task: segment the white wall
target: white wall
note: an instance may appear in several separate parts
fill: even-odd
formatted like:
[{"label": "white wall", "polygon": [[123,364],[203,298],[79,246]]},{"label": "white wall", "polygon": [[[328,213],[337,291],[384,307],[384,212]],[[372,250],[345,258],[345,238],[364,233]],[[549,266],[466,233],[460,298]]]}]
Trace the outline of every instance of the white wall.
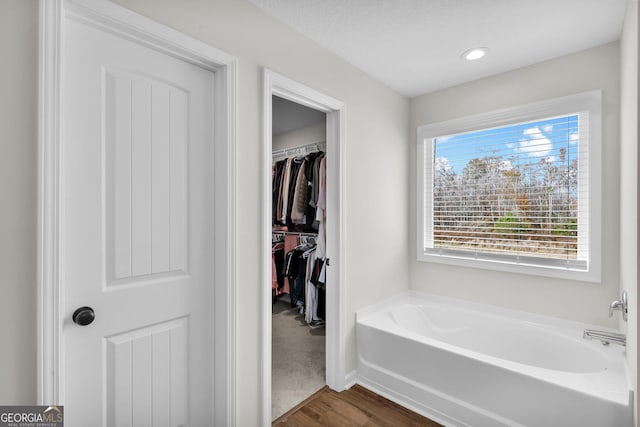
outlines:
[{"label": "white wall", "polygon": [[608,319],[608,304],[619,295],[619,174],[620,155],[619,132],[619,44],[616,42],[501,74],[414,98],[410,103],[410,158],[415,159],[416,147],[415,131],[417,126],[494,110],[596,89],[603,89],[603,153],[602,157],[603,179],[603,265],[602,284],[596,284],[436,264],[416,261],[416,221],[415,217],[416,195],[416,165],[411,161],[410,198],[410,255],[409,268],[410,288],[464,299],[597,324],[617,326],[617,319]]},{"label": "white wall", "polygon": [[353,311],[407,288],[407,226],[403,219],[407,217],[407,176],[402,173],[379,173],[379,171],[404,171],[408,162],[407,135],[408,100],[272,18],[245,0],[186,1],[164,0],[118,0],[117,2],[151,18],[228,52],[238,58],[238,190],[237,194],[238,254],[239,264],[237,274],[238,311],[237,388],[239,426],[258,426],[260,363],[260,314],[259,269],[260,205],[262,106],[262,66],[266,67],[345,102],[346,186],[346,240],[348,247],[346,258],[346,371],[355,370],[356,358]]},{"label": "white wall", "polygon": [[[617,218],[621,218],[618,170],[620,166],[619,123],[619,45],[615,43],[412,99],[409,106],[407,100],[283,25],[244,0],[154,0],[116,0],[123,5],[239,57],[238,154],[238,257],[242,263],[238,269],[238,386],[238,426],[258,426],[260,346],[259,240],[261,128],[261,66],[267,67],[346,102],[345,142],[346,146],[346,224],[347,259],[346,308],[347,370],[355,369],[354,311],[405,289],[408,281],[411,288],[599,324],[616,325],[606,317],[608,303],[618,295],[620,247],[629,243],[621,241]],[[415,127],[422,124],[598,88],[604,89],[603,205],[604,209],[603,284],[597,285],[419,263],[415,260],[415,162]],[[26,404],[36,402],[35,350],[36,336],[35,313],[36,236],[37,0],[3,0],[0,4],[0,53],[3,59],[0,69],[0,130],[2,137],[0,156],[2,207],[0,214],[0,270],[3,274],[0,303],[0,404]],[[632,61],[633,30],[637,36],[637,21],[627,25],[623,42],[623,61]],[[625,92],[633,77],[623,74]],[[624,141],[629,141],[627,125],[623,125]],[[623,142],[623,152],[632,147]],[[632,101],[623,101],[626,109]]]},{"label": "white wall", "polygon": [[[238,57],[238,147],[237,201],[238,247],[237,382],[238,426],[259,426],[260,391],[260,330],[259,249],[262,112],[262,67],[266,67],[345,102],[346,186],[346,239],[351,250],[346,254],[346,365],[347,372],[356,368],[354,314],[356,310],[407,288],[406,243],[407,228],[403,220],[392,224],[389,218],[407,218],[407,177],[402,174],[378,174],[376,170],[404,170],[408,161],[407,136],[408,100],[272,18],[245,0],[155,0],[117,0],[121,4]],[[36,0],[1,0],[0,8],[0,52],[2,59],[0,70],[0,131],[2,135],[0,162],[2,195],[0,253],[2,280],[0,304],[0,404],[28,404],[36,402],[36,199],[37,155],[37,36],[38,9]]]},{"label": "white wall", "polygon": [[302,128],[272,136],[273,151],[293,148],[305,145],[318,143],[326,141],[326,122],[324,122]]},{"label": "white wall", "polygon": [[0,404],[34,404],[36,400],[36,221],[37,135],[37,2],[32,0],[2,0],[0,4],[0,131],[1,138],[0,150],[0,284]]},{"label": "white wall", "polygon": [[[638,256],[638,139],[638,6],[638,0],[629,0],[621,39],[621,143],[620,178],[621,205],[620,214],[621,233],[620,238],[620,276],[622,288],[628,290],[630,303],[629,317],[627,323],[620,321],[621,328],[627,330],[627,358],[632,376],[632,381],[636,390],[638,382],[637,355],[638,335],[638,272],[637,268]],[[636,393],[636,409],[638,400],[638,393]],[[636,410],[635,414],[637,426],[638,419]]]}]

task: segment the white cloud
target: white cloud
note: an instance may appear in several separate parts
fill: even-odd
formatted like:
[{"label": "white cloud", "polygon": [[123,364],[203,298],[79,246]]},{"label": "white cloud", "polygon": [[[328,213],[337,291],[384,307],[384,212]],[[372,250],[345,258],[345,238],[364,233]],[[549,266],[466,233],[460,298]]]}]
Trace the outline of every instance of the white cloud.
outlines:
[{"label": "white cloud", "polygon": [[548,125],[543,126],[542,130],[546,133],[550,133],[553,129],[553,125],[551,124],[546,124]]},{"label": "white cloud", "polygon": [[571,144],[575,144],[578,142],[579,138],[579,134],[577,133],[571,133],[569,137],[569,143]]},{"label": "white cloud", "polygon": [[438,171],[442,170],[443,171],[447,171],[452,169],[449,160],[445,157],[437,157],[435,160],[435,169]]},{"label": "white cloud", "polygon": [[527,154],[533,157],[547,157],[553,148],[553,144],[542,132],[538,127],[524,129],[523,134],[524,138],[519,141],[519,151]]},{"label": "white cloud", "polygon": [[540,135],[542,136],[542,132],[539,127],[534,127],[532,128],[528,128],[523,131],[523,135],[528,136],[535,136],[533,137]]}]

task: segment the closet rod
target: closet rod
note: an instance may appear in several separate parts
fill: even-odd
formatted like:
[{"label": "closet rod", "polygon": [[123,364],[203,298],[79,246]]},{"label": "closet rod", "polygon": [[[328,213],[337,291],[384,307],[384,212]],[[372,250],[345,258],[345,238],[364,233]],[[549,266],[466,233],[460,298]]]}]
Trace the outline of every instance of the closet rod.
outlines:
[{"label": "closet rod", "polygon": [[272,157],[288,156],[291,154],[301,154],[309,152],[320,151],[326,149],[326,142],[321,142],[319,143],[314,143],[292,148],[274,151],[272,153]]},{"label": "closet rod", "polygon": [[300,232],[294,232],[286,231],[274,230],[273,229],[272,234],[292,235],[303,236],[314,237],[318,237],[318,233]]}]

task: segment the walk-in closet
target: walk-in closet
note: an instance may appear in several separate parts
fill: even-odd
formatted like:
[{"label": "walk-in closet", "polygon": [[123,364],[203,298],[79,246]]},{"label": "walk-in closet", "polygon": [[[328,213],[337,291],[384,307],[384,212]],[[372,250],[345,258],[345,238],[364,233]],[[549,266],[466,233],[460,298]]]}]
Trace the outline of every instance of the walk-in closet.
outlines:
[{"label": "walk-in closet", "polygon": [[326,265],[326,114],[279,97],[272,96],[272,189],[273,195],[271,207],[272,231],[271,235],[272,253],[271,286],[272,302],[272,420],[276,419],[326,385],[325,354]]}]

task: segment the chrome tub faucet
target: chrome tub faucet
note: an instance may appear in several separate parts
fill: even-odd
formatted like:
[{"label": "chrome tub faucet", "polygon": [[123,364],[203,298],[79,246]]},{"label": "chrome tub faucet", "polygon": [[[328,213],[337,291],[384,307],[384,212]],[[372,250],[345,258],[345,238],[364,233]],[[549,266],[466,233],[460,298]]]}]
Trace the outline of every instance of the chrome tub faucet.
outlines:
[{"label": "chrome tub faucet", "polygon": [[[608,345],[611,343],[626,346],[626,336],[623,334],[611,332],[588,329],[586,329],[583,334],[583,338],[591,340],[596,339],[600,341],[604,345]],[[623,320],[626,322],[628,318],[628,295],[626,290],[622,292],[621,299],[612,302],[609,307],[609,317],[613,316],[614,311],[618,310],[621,311]]]},{"label": "chrome tub faucet", "polygon": [[621,311],[623,320],[626,322],[628,318],[628,295],[626,290],[622,292],[622,296],[620,300],[616,300],[611,303],[609,309],[609,317],[612,317],[615,309]]},{"label": "chrome tub faucet", "polygon": [[626,346],[626,336],[623,334],[596,330],[586,329],[583,334],[583,338],[591,340],[595,339],[600,341],[604,345],[608,345],[611,343],[617,344],[622,346]]}]

